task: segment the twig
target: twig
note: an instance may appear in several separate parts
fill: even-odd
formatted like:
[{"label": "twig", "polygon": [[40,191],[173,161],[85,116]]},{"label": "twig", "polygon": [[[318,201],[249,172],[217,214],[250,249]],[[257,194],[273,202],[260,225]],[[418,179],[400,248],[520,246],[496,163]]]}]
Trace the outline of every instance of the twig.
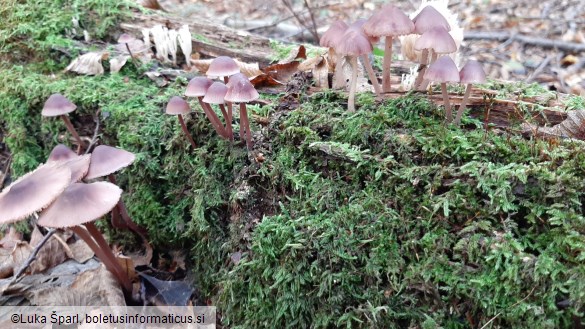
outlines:
[{"label": "twig", "polygon": [[[295,18],[295,15],[289,15],[282,18],[275,20],[270,23],[266,23],[266,25],[257,26],[246,28],[245,29],[246,31],[251,32],[266,29],[273,28],[279,25],[279,24],[289,20]],[[311,16],[312,14],[312,10],[318,10],[328,8],[339,4],[342,2],[337,2],[339,3],[332,3],[323,5],[315,6],[309,9],[310,11]],[[305,13],[307,9],[300,11],[300,14],[305,14]]]},{"label": "twig", "polygon": [[464,34],[464,39],[474,39],[495,40],[504,41],[510,39],[513,35],[515,41],[525,44],[547,48],[553,48],[566,51],[585,52],[585,44],[581,43],[566,42],[562,41],[548,39],[528,36],[520,34],[515,34],[515,35],[505,32],[497,32],[475,31],[469,31]]},{"label": "twig", "polygon": [[319,40],[319,36],[316,30],[316,26],[313,26],[313,28],[307,26],[303,20],[294,10],[291,3],[289,3],[289,0],[281,0],[281,2],[289,11],[295,18],[299,23],[302,26],[306,29],[309,30],[315,39],[315,40]]},{"label": "twig", "polygon": [[554,57],[553,55],[550,55],[546,57],[532,73],[532,74],[525,79],[525,82],[528,83],[532,82],[544,69]]},{"label": "twig", "polygon": [[96,113],[94,121],[95,121],[96,125],[95,127],[93,136],[85,152],[85,154],[88,154],[92,148],[97,142],[99,131],[100,124],[99,115],[101,111],[101,109],[98,109]]},{"label": "twig", "polygon": [[[536,287],[537,286],[534,286],[527,296],[517,302],[510,307],[511,308],[515,307],[516,306],[528,298],[534,291]],[[502,312],[499,312],[480,328],[480,329],[484,329],[500,315],[501,315]]]},{"label": "twig", "polygon": [[31,264],[36,258],[40,250],[57,231],[57,229],[49,229],[47,233],[43,239],[42,239],[29,256],[26,261],[14,275],[12,279],[9,284],[10,285],[18,281],[18,279],[25,271]]},{"label": "twig", "polygon": [[312,8],[310,7],[309,2],[308,0],[304,0],[304,4],[308,11],[311,19],[312,24],[312,28],[313,34],[316,39],[316,41],[320,40],[320,38],[319,34],[317,30],[317,27],[313,12]]},{"label": "twig", "polygon": [[10,154],[8,159],[6,163],[6,166],[4,171],[0,177],[0,191],[4,186],[4,182],[10,170],[11,161],[12,159],[12,155]]}]

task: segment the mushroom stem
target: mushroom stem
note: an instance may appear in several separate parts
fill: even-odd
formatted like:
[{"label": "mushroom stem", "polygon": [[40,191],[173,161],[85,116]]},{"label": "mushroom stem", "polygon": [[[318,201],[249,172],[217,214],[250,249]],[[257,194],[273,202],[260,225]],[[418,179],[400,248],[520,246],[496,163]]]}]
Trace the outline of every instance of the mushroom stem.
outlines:
[{"label": "mushroom stem", "polygon": [[338,53],[337,53],[335,70],[333,78],[332,87],[334,89],[338,89],[345,88],[345,86],[343,67],[344,56]]},{"label": "mushroom stem", "polygon": [[205,103],[202,101],[203,97],[201,96],[197,98],[199,102],[199,103],[207,117],[216,131],[219,135],[225,138],[227,138],[227,134],[224,128],[219,119],[213,110],[209,105],[210,104]]},{"label": "mushroom stem", "polygon": [[444,101],[444,105],[446,113],[446,119],[447,123],[453,122],[452,121],[452,113],[450,105],[449,98],[447,92],[446,83],[444,82],[442,83],[441,84],[441,88],[443,96]]},{"label": "mushroom stem", "polygon": [[[115,213],[121,217],[123,221],[124,228],[130,229],[141,237],[145,241],[147,241],[147,231],[142,227],[138,225],[133,221],[128,212],[124,202],[121,197],[117,205],[112,211],[112,219]],[[109,181],[114,184],[117,185],[117,183],[114,174],[109,174],[108,177]]]},{"label": "mushroom stem", "polygon": [[178,114],[177,116],[180,123],[181,127],[183,131],[186,135],[189,141],[193,148],[197,148],[197,146],[191,135],[188,130],[185,123],[183,118],[181,114]]},{"label": "mushroom stem", "polygon": [[225,104],[219,104],[220,109],[224,117],[226,130],[227,134],[227,138],[231,141],[233,140],[233,132],[230,117],[224,105]]},{"label": "mushroom stem", "polygon": [[419,68],[419,72],[415,80],[414,85],[414,89],[418,89],[423,81],[423,77],[426,71],[428,59],[428,49],[426,48],[422,50],[420,64]]},{"label": "mushroom stem", "polygon": [[227,112],[228,116],[226,124],[227,126],[228,132],[230,137],[230,141],[234,141],[232,124],[233,118],[233,106],[232,102],[226,102],[227,106]]},{"label": "mushroom stem", "polygon": [[76,153],[80,156],[82,148],[83,147],[83,143],[81,140],[79,135],[73,126],[71,122],[66,114],[64,114],[60,116],[64,122],[68,130],[73,136],[76,140],[78,144],[77,151]]},{"label": "mushroom stem", "polygon": [[241,122],[244,126],[244,133],[248,150],[251,150],[252,148],[251,132],[248,117],[246,105],[246,103],[240,103],[240,118]]},{"label": "mushroom stem", "polygon": [[456,125],[460,125],[462,115],[466,108],[468,100],[470,95],[471,89],[471,84],[467,84],[464,96],[461,104],[458,110],[456,115],[455,122]]},{"label": "mushroom stem", "polygon": [[[430,51],[431,53],[431,59],[429,65],[430,65],[436,61],[438,57],[438,54],[431,49]],[[420,88],[421,90],[425,90],[428,88],[430,81],[423,79],[423,80],[421,83]],[[432,94],[432,89],[431,92]]]},{"label": "mushroom stem", "polygon": [[114,275],[125,291],[130,292],[132,291],[132,285],[127,275],[121,267],[108,245],[105,249],[99,246],[97,241],[93,238],[89,231],[80,226],[75,226],[70,229],[87,243],[87,244],[110,272]]},{"label": "mushroom stem", "polygon": [[352,67],[352,72],[351,77],[349,94],[348,103],[348,111],[350,112],[354,112],[356,111],[355,106],[355,95],[356,89],[358,68],[357,61],[357,56],[352,56],[354,57],[350,57],[350,63]]},{"label": "mushroom stem", "polygon": [[383,62],[383,67],[382,76],[383,80],[382,87],[384,93],[387,93],[391,91],[391,71],[392,49],[392,44],[393,36],[385,36],[385,46]]},{"label": "mushroom stem", "polygon": [[438,56],[438,54],[433,50],[431,50],[431,59],[430,64],[432,64],[437,60]]},{"label": "mushroom stem", "polygon": [[135,58],[132,52],[131,51],[128,43],[125,43],[126,48],[132,60],[132,62],[136,69],[138,69],[138,65],[136,64],[134,60]]},{"label": "mushroom stem", "polygon": [[369,56],[365,53],[362,57],[364,61],[364,65],[371,81],[375,92],[378,96],[380,95],[381,91],[380,85],[379,85],[377,77],[373,70]]}]

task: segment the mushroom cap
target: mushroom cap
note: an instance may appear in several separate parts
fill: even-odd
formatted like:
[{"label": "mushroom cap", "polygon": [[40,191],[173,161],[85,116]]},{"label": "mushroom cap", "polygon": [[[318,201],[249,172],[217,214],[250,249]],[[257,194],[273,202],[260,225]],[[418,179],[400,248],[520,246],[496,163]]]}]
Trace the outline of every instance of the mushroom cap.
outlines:
[{"label": "mushroom cap", "polygon": [[432,6],[428,5],[421,10],[412,20],[415,26],[414,33],[422,35],[425,32],[435,27],[442,27],[449,32],[451,29],[450,25],[444,16],[436,9]]},{"label": "mushroom cap", "polygon": [[86,175],[88,173],[91,160],[91,154],[85,154],[69,160],[65,160],[59,163],[62,166],[68,167],[71,173],[71,178],[70,183],[80,182]]},{"label": "mushroom cap", "polygon": [[349,26],[342,20],[338,20],[331,24],[328,30],[321,36],[320,41],[320,46],[333,48],[336,43],[338,42],[345,32]]},{"label": "mushroom cap", "polygon": [[228,90],[228,87],[224,84],[220,82],[214,82],[209,88],[204,98],[203,97],[203,102],[211,104],[224,104],[225,102],[224,98]]},{"label": "mushroom cap", "polygon": [[433,63],[428,67],[424,75],[424,79],[431,81],[444,83],[449,82],[460,82],[459,71],[456,66],[452,59],[448,56],[440,57]]},{"label": "mushroom cap", "polygon": [[373,49],[372,45],[369,39],[361,29],[349,27],[346,31],[342,37],[339,41],[334,47],[337,53],[346,56],[358,56],[371,53]]},{"label": "mushroom cap", "polygon": [[223,100],[227,102],[237,102],[241,103],[245,102],[249,102],[253,100],[258,99],[259,95],[251,82],[244,76],[235,75],[229,78],[228,85],[227,83],[228,88]]},{"label": "mushroom cap", "polygon": [[452,53],[457,51],[457,46],[454,39],[449,33],[449,32],[442,27],[435,27],[424,32],[415,42],[414,46],[415,50],[432,49],[435,53],[440,54]]},{"label": "mushroom cap", "polygon": [[58,144],[58,145],[54,147],[48,157],[47,162],[47,163],[63,161],[64,160],[68,160],[76,158],[78,155],[68,147],[66,145],[62,144]]},{"label": "mushroom cap", "polygon": [[171,115],[187,114],[191,112],[191,110],[189,104],[185,100],[178,96],[173,96],[169,101],[166,107],[165,113]]},{"label": "mushroom cap", "polygon": [[66,114],[75,110],[77,106],[68,99],[59,93],[55,93],[50,96],[45,103],[43,109],[41,113],[44,116],[57,116],[61,115]]},{"label": "mushroom cap", "polygon": [[377,37],[388,36],[399,36],[409,34],[414,31],[414,24],[410,18],[396,6],[389,4],[387,4],[371,17],[367,21],[362,27],[363,31],[369,36]]},{"label": "mushroom cap", "polygon": [[135,40],[137,39],[135,38],[129,34],[125,33],[124,33],[120,35],[117,41],[119,43],[128,43]]},{"label": "mushroom cap", "polygon": [[225,56],[220,56],[212,60],[206,73],[207,76],[214,77],[230,76],[241,71],[238,65],[231,57]]},{"label": "mushroom cap", "polygon": [[78,183],[74,183],[68,186],[62,194],[48,207],[39,216],[38,224],[47,227],[59,228],[70,227],[83,224],[97,219],[108,213],[118,202],[121,196],[122,190],[117,186],[108,182],[95,182],[90,184]]},{"label": "mushroom cap", "polygon": [[474,60],[469,60],[462,68],[459,73],[461,83],[466,84],[484,83],[486,80],[486,76],[482,66],[480,63]]},{"label": "mushroom cap", "polygon": [[201,97],[205,96],[207,89],[212,85],[213,81],[206,77],[196,77],[191,79],[188,84],[184,95],[188,97]]},{"label": "mushroom cap", "polygon": [[88,180],[108,175],[128,166],[135,160],[135,155],[132,153],[122,149],[104,145],[98,145],[91,154],[91,159],[88,172],[85,178]]},{"label": "mushroom cap", "polygon": [[0,195],[0,224],[12,223],[25,218],[33,213],[42,209],[47,206],[57,198],[65,189],[69,185],[71,177],[71,173],[68,167],[51,164],[43,164],[33,171],[24,175],[4,189]]}]

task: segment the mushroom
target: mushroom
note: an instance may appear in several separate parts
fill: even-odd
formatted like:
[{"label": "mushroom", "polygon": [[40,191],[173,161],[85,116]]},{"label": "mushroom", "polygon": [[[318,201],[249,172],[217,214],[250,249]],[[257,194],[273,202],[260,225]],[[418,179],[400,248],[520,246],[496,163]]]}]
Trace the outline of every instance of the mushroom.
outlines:
[{"label": "mushroom", "polygon": [[224,98],[227,92],[228,88],[224,83],[218,82],[214,82],[208,89],[206,94],[202,101],[208,104],[218,104],[223,115],[226,123],[225,125],[228,139],[233,142],[232,116],[231,106],[229,107],[227,113],[224,105],[225,101]]},{"label": "mushroom", "polygon": [[[448,54],[457,51],[457,46],[454,40],[447,30],[440,26],[429,29],[416,40],[414,47],[418,51],[422,50],[425,64],[428,58],[428,51],[431,50],[431,57],[430,64],[436,61],[439,54]],[[427,88],[425,83],[420,80],[418,85],[423,89]],[[423,66],[422,72],[426,70]],[[415,88],[417,85],[415,82]]]},{"label": "mushroom", "polygon": [[484,83],[486,80],[486,76],[482,66],[480,63],[474,60],[469,60],[462,68],[459,73],[460,79],[460,83],[467,84],[464,96],[461,104],[457,112],[455,120],[455,124],[458,125],[460,124],[462,115],[466,107],[471,90],[471,85],[478,83]]},{"label": "mushroom", "polygon": [[12,223],[21,220],[46,207],[58,197],[65,189],[69,185],[71,178],[71,172],[67,166],[61,166],[54,164],[45,164],[40,166],[35,170],[24,175],[5,188],[0,194],[0,224]]},{"label": "mushroom", "polygon": [[251,133],[249,121],[246,107],[246,103],[258,99],[259,95],[255,88],[245,75],[239,73],[230,77],[227,85],[228,89],[225,95],[224,100],[231,102],[236,102],[240,103],[240,138],[246,141],[248,150],[252,149]]},{"label": "mushroom", "polygon": [[198,148],[187,128],[183,118],[183,114],[187,114],[191,112],[191,110],[188,103],[179,96],[173,96],[167,104],[165,113],[169,115],[176,115],[180,123],[181,128],[185,135],[186,135],[189,142],[193,148]]},{"label": "mushroom", "polygon": [[333,63],[330,67],[334,68],[333,85],[334,89],[338,86],[344,84],[341,82],[342,78],[342,71],[341,66],[342,64],[343,56],[335,52],[335,46],[348,28],[348,25],[344,21],[338,20],[333,23],[320,39],[320,46],[329,48],[329,57],[330,63],[333,62]]},{"label": "mushroom", "polygon": [[81,154],[81,149],[83,144],[77,132],[73,126],[67,114],[75,110],[77,106],[65,97],[59,93],[55,93],[50,96],[45,103],[43,109],[41,113],[42,116],[50,117],[55,116],[60,116],[69,131],[73,136],[78,143],[77,154]]},{"label": "mushroom", "polygon": [[[128,293],[132,291],[132,285],[127,274],[120,265],[103,236],[92,222],[109,212],[117,203],[123,191],[115,185],[107,182],[96,182],[90,184],[76,183],[70,184],[55,201],[40,214],[38,224],[46,227],[59,228],[69,227],[75,233],[86,242],[110,272],[114,274],[118,281]],[[86,231],[81,225],[85,223]]]},{"label": "mushroom", "polygon": [[129,43],[136,40],[134,37],[126,33],[122,33],[124,34],[121,34],[117,41],[117,42],[121,44],[125,44],[125,46],[132,60],[133,65],[138,69],[138,66],[134,60],[135,58],[130,48]]},{"label": "mushroom", "polygon": [[[132,164],[136,158],[134,154],[125,150],[105,145],[98,145],[91,154],[91,160],[88,172],[84,180],[89,180],[101,177],[106,176],[111,183],[116,184],[116,180],[113,173]],[[134,223],[127,211],[124,201],[120,198],[118,203],[112,214],[112,225],[119,228],[129,228],[141,237],[146,241],[146,230]],[[123,218],[123,223],[119,221],[119,216]]]},{"label": "mushroom", "polygon": [[447,56],[443,56],[436,60],[434,63],[430,65],[425,74],[424,79],[431,81],[440,82],[443,96],[446,113],[446,120],[449,124],[452,120],[452,113],[446,88],[446,82],[460,82],[459,72],[455,64],[451,58]]},{"label": "mushroom", "polygon": [[[360,29],[349,27],[335,48],[337,52],[344,56],[349,57],[349,60],[352,67],[348,104],[348,110],[351,112],[355,112],[355,94],[357,79],[358,66],[357,57],[362,55],[366,55],[372,52],[372,45],[366,35]],[[376,81],[372,81],[373,84],[378,82]]]},{"label": "mushroom", "polygon": [[390,4],[384,6],[381,10],[374,14],[362,27],[366,35],[376,37],[385,37],[385,49],[384,53],[382,78],[382,90],[386,93],[391,91],[391,82],[390,78],[391,72],[392,46],[393,37],[405,35],[412,33],[414,30],[414,23],[398,8]]},{"label": "mushroom", "polygon": [[212,60],[206,73],[207,77],[216,77],[220,78],[223,77],[224,83],[228,83],[228,77],[232,75],[240,72],[240,69],[238,65],[231,57],[225,56],[220,56]]},{"label": "mushroom", "polygon": [[229,138],[226,131],[219,119],[211,107],[207,104],[202,101],[202,100],[211,84],[213,84],[213,81],[205,77],[195,77],[189,81],[184,95],[188,97],[197,97],[199,103],[207,117],[218,134],[225,138]]},{"label": "mushroom", "polygon": [[79,155],[76,154],[71,150],[63,144],[58,144],[52,151],[49,156],[47,160],[47,164],[54,164],[68,167],[71,173],[70,183],[78,182],[82,180],[88,172],[91,156],[91,154]]}]

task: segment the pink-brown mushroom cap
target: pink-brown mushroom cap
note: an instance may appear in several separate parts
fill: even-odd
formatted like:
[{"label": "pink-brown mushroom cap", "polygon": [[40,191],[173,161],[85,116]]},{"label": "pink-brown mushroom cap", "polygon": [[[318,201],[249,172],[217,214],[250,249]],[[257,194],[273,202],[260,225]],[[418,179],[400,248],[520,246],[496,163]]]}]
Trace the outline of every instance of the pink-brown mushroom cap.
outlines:
[{"label": "pink-brown mushroom cap", "polygon": [[398,36],[410,34],[414,31],[414,24],[411,19],[398,8],[390,4],[388,4],[383,7],[369,19],[367,21],[362,27],[363,31],[369,36],[377,37],[390,36]]},{"label": "pink-brown mushroom cap", "polygon": [[443,15],[432,6],[429,5],[422,9],[417,16],[415,16],[412,20],[415,26],[414,33],[422,35],[426,31],[435,27],[442,27],[449,32],[451,29],[450,25]]},{"label": "pink-brown mushroom cap", "polygon": [[88,173],[85,178],[88,179],[92,179],[108,175],[128,166],[135,160],[135,156],[133,153],[113,147],[104,145],[98,145],[91,154],[91,159]]},{"label": "pink-brown mushroom cap", "polygon": [[124,33],[120,35],[117,41],[119,43],[128,43],[133,41],[137,39],[135,38],[129,34],[125,33]]},{"label": "pink-brown mushroom cap", "polygon": [[123,191],[117,186],[108,182],[95,182],[90,184],[76,183],[70,184],[55,201],[40,214],[38,224],[47,227],[60,228],[76,226],[98,219],[109,212],[118,202]]},{"label": "pink-brown mushroom cap", "polygon": [[173,96],[169,101],[167,104],[166,108],[165,113],[170,115],[187,114],[191,112],[191,110],[189,104],[185,100],[178,96]]},{"label": "pink-brown mushroom cap", "polygon": [[33,213],[46,207],[60,195],[70,183],[71,173],[68,167],[54,164],[45,164],[40,166],[35,170],[21,177],[4,189],[0,195],[0,224],[12,223],[25,218]]},{"label": "pink-brown mushroom cap", "polygon": [[204,98],[203,97],[203,102],[210,104],[224,104],[225,100],[224,99],[228,89],[228,87],[224,84],[220,82],[214,82],[209,88]]},{"label": "pink-brown mushroom cap", "polygon": [[59,144],[53,148],[47,159],[47,163],[74,159],[78,156],[77,154],[64,144]]},{"label": "pink-brown mushroom cap", "polygon": [[235,102],[239,103],[244,102],[249,102],[258,99],[259,95],[251,82],[245,77],[236,77],[232,76],[228,82],[228,88],[223,100],[227,102]]},{"label": "pink-brown mushroom cap", "polygon": [[206,92],[213,82],[213,81],[208,78],[204,77],[196,77],[191,79],[188,84],[184,95],[188,97],[201,97],[205,96]]},{"label": "pink-brown mushroom cap", "polygon": [[432,64],[428,68],[424,75],[424,79],[431,81],[443,83],[450,82],[460,82],[459,71],[452,59],[448,56],[443,56],[438,59]]},{"label": "pink-brown mushroom cap", "polygon": [[321,36],[320,41],[320,46],[325,47],[330,47],[334,48],[334,46],[341,38],[349,26],[342,20],[338,20],[333,23],[325,33]]},{"label": "pink-brown mushroom cap", "polygon": [[460,77],[460,82],[464,84],[469,84],[484,83],[486,80],[486,76],[482,66],[480,63],[474,60],[469,60],[463,67],[459,73]]},{"label": "pink-brown mushroom cap", "polygon": [[44,116],[58,116],[72,112],[76,109],[76,105],[68,99],[59,93],[55,93],[50,96],[45,103],[43,109],[41,113]]},{"label": "pink-brown mushroom cap", "polygon": [[372,45],[370,41],[366,35],[360,29],[354,28],[348,28],[341,39],[335,47],[336,52],[345,56],[359,56],[371,53],[373,49]]},{"label": "pink-brown mushroom cap", "polygon": [[439,54],[443,54],[452,53],[457,51],[457,46],[454,39],[449,33],[449,32],[442,27],[435,27],[424,32],[415,42],[414,46],[415,50],[432,49],[435,53]]},{"label": "pink-brown mushroom cap", "polygon": [[212,77],[230,76],[241,71],[238,65],[231,57],[225,56],[220,56],[212,60],[206,73],[207,76]]}]

